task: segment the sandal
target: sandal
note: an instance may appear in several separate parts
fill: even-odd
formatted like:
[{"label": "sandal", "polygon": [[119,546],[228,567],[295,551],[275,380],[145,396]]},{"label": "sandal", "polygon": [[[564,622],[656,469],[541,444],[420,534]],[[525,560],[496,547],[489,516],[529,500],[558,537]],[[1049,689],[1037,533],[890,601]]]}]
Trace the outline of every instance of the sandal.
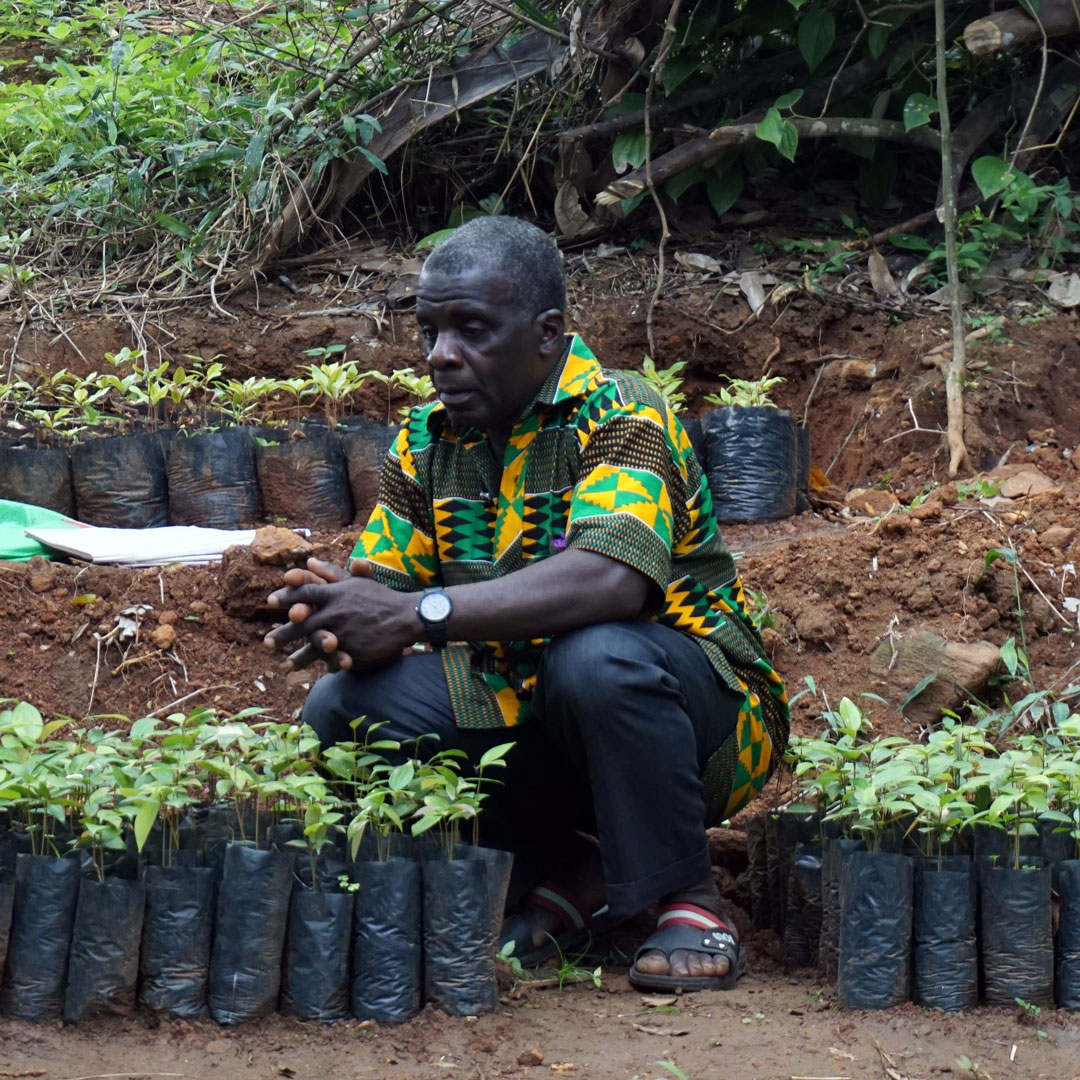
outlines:
[{"label": "sandal", "polygon": [[533,928],[523,913],[515,913],[504,920],[499,942],[499,953],[512,941],[515,947],[511,954],[524,967],[536,967],[556,955],[586,944],[592,936],[593,918],[585,913],[585,908],[569,890],[553,881],[547,879],[523,897],[521,906],[539,908],[554,914],[563,925],[563,929],[553,935],[548,935],[541,945],[533,945]]},{"label": "sandal", "polygon": [[[731,928],[707,910],[688,904],[671,904],[661,909],[656,930],[650,935],[636,952],[629,973],[629,981],[637,989],[653,991],[728,990],[746,970],[746,954]],[[649,950],[659,950],[668,955],[682,949],[728,958],[729,972],[721,976],[658,975],[638,971],[636,965],[639,958]]]}]

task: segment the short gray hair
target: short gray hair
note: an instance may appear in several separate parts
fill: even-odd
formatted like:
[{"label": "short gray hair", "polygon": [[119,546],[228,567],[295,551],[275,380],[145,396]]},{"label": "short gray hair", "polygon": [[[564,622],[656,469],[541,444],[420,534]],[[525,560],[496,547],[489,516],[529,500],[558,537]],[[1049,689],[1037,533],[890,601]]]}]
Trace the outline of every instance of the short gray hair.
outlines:
[{"label": "short gray hair", "polygon": [[425,273],[457,274],[480,268],[498,272],[508,281],[523,314],[530,319],[549,309],[565,310],[565,277],[560,253],[554,242],[538,227],[520,219],[502,215],[487,215],[473,219],[459,227],[437,246],[426,260],[423,269]]}]

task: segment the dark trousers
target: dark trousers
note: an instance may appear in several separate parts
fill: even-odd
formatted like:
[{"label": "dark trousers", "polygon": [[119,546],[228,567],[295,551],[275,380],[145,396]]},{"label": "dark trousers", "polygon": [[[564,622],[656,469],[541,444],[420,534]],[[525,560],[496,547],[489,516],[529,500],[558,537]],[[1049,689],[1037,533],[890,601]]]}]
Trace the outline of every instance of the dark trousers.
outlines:
[{"label": "dark trousers", "polygon": [[355,738],[350,722],[364,716],[366,725],[383,723],[374,738],[408,740],[432,733],[439,735],[438,749],[461,748],[473,762],[489,747],[514,740],[506,769],[487,773],[503,782],[493,789],[481,813],[484,842],[529,856],[539,868],[536,879],[548,873],[557,878],[560,853],[578,829],[599,839],[608,905],[613,916],[629,916],[667,894],[700,882],[711,872],[705,833],[701,773],[708,758],[734,730],[742,698],[721,684],[702,650],[685,635],[648,620],[596,624],[556,637],[547,648],[538,675],[531,718],[519,728],[470,730],[456,728],[440,657],[433,653],[408,655],[380,669],[361,673],[341,672],[322,676],[309,694],[302,716],[326,745]]}]

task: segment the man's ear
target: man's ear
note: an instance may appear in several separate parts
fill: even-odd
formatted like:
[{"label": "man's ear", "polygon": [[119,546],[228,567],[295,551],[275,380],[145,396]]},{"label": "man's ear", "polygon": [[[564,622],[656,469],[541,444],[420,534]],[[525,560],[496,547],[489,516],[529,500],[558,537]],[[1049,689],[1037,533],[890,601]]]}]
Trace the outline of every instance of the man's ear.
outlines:
[{"label": "man's ear", "polygon": [[563,312],[558,309],[548,309],[537,316],[534,322],[534,327],[537,337],[538,346],[541,354],[546,358],[552,353],[561,353],[564,346],[565,326],[565,317]]}]

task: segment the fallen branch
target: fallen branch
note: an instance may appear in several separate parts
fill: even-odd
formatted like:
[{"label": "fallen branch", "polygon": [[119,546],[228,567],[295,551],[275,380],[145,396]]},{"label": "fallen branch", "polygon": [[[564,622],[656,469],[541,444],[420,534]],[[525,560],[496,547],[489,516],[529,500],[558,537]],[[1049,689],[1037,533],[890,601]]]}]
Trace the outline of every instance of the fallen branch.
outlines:
[{"label": "fallen branch", "polygon": [[994,13],[974,21],[965,28],[963,36],[965,47],[974,55],[983,55],[999,51],[1006,47],[1040,40],[1044,37],[1056,37],[1080,30],[1080,13],[1072,0],[1045,0],[1038,12],[1038,22],[1020,7]]}]

